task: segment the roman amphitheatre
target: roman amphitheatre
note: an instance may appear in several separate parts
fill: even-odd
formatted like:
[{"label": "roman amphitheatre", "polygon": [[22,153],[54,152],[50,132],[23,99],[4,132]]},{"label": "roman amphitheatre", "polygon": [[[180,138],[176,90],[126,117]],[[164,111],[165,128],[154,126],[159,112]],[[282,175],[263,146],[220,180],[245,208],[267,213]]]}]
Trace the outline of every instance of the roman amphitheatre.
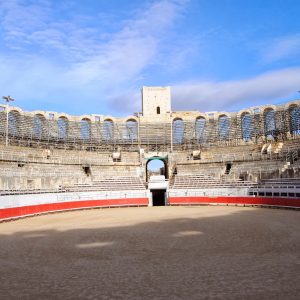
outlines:
[{"label": "roman amphitheatre", "polygon": [[[24,111],[5,98],[8,102],[0,106],[0,221],[0,257],[2,269],[0,284],[1,294],[4,299],[224,299],[299,299],[299,264],[300,242],[299,226],[300,190],[300,99],[282,104],[250,107],[237,112],[172,111],[170,87],[143,87],[141,92],[142,110],[123,119],[99,114],[76,116],[50,111]],[[152,168],[152,164],[161,165],[155,172]]]}]

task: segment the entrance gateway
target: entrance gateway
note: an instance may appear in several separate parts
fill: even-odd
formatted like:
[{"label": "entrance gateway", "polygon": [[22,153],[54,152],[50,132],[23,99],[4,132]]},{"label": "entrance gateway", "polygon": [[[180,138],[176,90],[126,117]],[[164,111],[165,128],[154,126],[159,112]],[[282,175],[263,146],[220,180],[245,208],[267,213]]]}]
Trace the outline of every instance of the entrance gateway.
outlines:
[{"label": "entrance gateway", "polygon": [[165,179],[165,175],[154,175],[150,177],[148,184],[148,189],[150,190],[152,197],[152,203],[150,203],[150,205],[155,206],[163,206],[167,205],[167,194],[166,192],[168,187],[168,183]]},{"label": "entrance gateway", "polygon": [[165,180],[168,178],[168,167],[167,163],[168,159],[167,156],[153,156],[148,158],[146,165],[146,180],[148,183],[148,189],[151,193],[151,197],[149,205],[152,206],[163,206],[167,205],[167,197],[168,181]]}]

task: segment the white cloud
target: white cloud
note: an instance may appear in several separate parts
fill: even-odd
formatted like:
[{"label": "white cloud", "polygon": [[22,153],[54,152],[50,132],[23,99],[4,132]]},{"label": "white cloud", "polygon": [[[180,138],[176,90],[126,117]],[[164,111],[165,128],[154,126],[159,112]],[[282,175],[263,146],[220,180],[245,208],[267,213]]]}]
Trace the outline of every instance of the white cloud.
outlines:
[{"label": "white cloud", "polygon": [[172,87],[173,105],[173,110],[191,110],[195,109],[203,111],[219,110],[229,110],[252,106],[260,104],[265,104],[269,101],[272,101],[288,97],[298,91],[300,87],[300,68],[289,68],[265,73],[249,79],[218,82],[207,81],[187,82],[176,84]]},{"label": "white cloud", "polygon": [[[188,64],[199,45],[200,36],[194,37],[177,35],[175,31],[176,25],[185,12],[186,1],[170,0],[151,1],[128,14],[132,18],[120,21],[111,32],[106,31],[106,27],[90,21],[96,16],[73,15],[67,19],[57,16],[53,5],[56,1],[38,0],[32,1],[18,0],[0,1],[0,20],[3,34],[2,39],[4,43],[0,50],[0,64],[3,71],[0,75],[0,89],[3,94],[10,94],[18,100],[16,104],[28,109],[42,109],[65,110],[70,113],[108,113],[109,109],[115,113],[129,114],[140,109],[140,87],[147,70],[156,68],[157,72],[169,70],[178,73]],[[230,110],[264,103],[287,97],[300,89],[300,68],[292,68],[268,72],[245,80],[217,81],[191,81],[174,83],[172,88],[173,110]],[[266,60],[275,61],[300,53],[300,34],[275,40],[266,47],[263,54]],[[107,19],[103,13],[99,16],[107,26]],[[108,20],[115,18],[109,15]],[[88,98],[89,105],[85,105]]]},{"label": "white cloud", "polygon": [[88,57],[87,60],[74,65],[70,71],[70,75],[81,80],[83,77],[85,83],[97,80],[106,83],[112,82],[116,85],[125,81],[134,80],[145,68],[158,62],[156,60],[159,53],[162,42],[166,40],[167,32],[174,23],[175,19],[179,17],[182,7],[178,2],[172,1],[159,1],[152,4],[134,18],[126,22],[122,30],[112,35],[108,42],[100,47],[99,52],[95,55]]},{"label": "white cloud", "polygon": [[24,1],[16,0],[9,1],[1,1],[0,6],[2,12],[1,21],[1,25],[4,32],[5,40],[9,43],[17,42],[19,43],[27,39],[27,35],[36,30],[40,28],[45,28],[49,19],[49,7],[48,2],[44,1],[36,1],[36,3],[24,3]]},{"label": "white cloud", "polygon": [[103,28],[85,22],[85,16],[75,15],[67,21],[56,15],[53,6],[53,2],[45,0],[29,1],[12,0],[7,2],[0,2],[0,8],[2,12],[1,24],[4,33],[2,37],[9,52],[2,48],[0,52],[0,60],[4,71],[0,75],[0,89],[4,93],[10,93],[21,100],[17,103],[21,106],[28,102],[38,104],[38,98],[42,101],[36,108],[41,108],[47,103],[46,109],[61,109],[69,106],[72,114],[76,103],[82,102],[82,98],[88,98],[90,102],[90,109],[82,103],[82,112],[95,112],[108,105],[110,100],[112,105],[122,105],[119,110],[128,113],[125,103],[135,103],[133,107],[137,108],[136,91],[145,69],[159,63],[166,58],[160,56],[161,50],[167,43],[171,54],[173,45],[167,42],[176,22],[181,15],[186,1],[167,0],[153,1],[131,13],[133,17],[127,20],[121,20],[122,27],[119,31],[108,34]]},{"label": "white cloud", "polygon": [[294,34],[296,35],[288,36],[284,36],[273,40],[269,40],[267,44],[264,45],[262,50],[262,55],[265,61],[270,62],[278,61],[284,59],[293,57],[300,54],[300,34]]}]

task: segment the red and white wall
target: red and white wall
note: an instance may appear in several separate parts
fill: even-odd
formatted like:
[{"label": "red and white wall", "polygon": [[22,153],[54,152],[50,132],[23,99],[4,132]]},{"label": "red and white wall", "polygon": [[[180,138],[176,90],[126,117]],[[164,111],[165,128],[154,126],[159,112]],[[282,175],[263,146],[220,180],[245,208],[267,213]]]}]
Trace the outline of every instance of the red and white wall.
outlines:
[{"label": "red and white wall", "polygon": [[[248,196],[248,187],[240,187],[238,188],[226,188],[204,189],[198,190],[194,189],[188,190],[169,190],[168,197],[168,201],[169,205],[214,205],[214,204],[227,205],[225,204],[231,205],[268,206],[281,207],[300,208],[300,197],[279,197],[269,196],[271,197],[263,196]],[[297,193],[292,193],[295,195]]]},{"label": "red and white wall", "polygon": [[133,206],[148,206],[149,202],[149,191],[119,191],[117,192],[94,192],[52,193],[34,194],[12,195],[8,195],[0,196],[0,220],[4,220],[26,216],[50,212],[79,209],[98,207],[110,207]]},{"label": "red and white wall", "polygon": [[[43,213],[70,210],[100,207],[144,206],[150,206],[152,202],[150,191],[128,191],[106,192],[83,192],[30,194],[16,195],[8,195],[0,196],[0,221]],[[195,191],[169,191],[168,196],[168,205],[249,205],[300,208],[300,198],[292,197],[260,197],[248,196],[243,192],[238,196],[219,195],[209,196],[201,195]]]},{"label": "red and white wall", "polygon": [[233,205],[238,205],[261,206],[268,206],[281,207],[300,208],[300,198],[278,197],[262,197],[240,196],[210,196],[212,197],[206,196],[180,196],[178,197],[169,197],[169,205],[215,205],[219,204],[226,205],[224,204]]}]

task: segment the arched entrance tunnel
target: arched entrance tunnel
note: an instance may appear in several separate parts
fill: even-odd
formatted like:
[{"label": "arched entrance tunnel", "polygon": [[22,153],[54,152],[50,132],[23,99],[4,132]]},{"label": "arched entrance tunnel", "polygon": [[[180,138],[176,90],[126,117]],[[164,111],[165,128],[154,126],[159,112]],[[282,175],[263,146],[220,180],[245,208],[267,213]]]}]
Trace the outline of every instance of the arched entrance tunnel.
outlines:
[{"label": "arched entrance tunnel", "polygon": [[[167,160],[168,159],[157,156],[158,157],[152,157],[147,161],[146,166],[146,180],[148,183],[148,188],[149,188],[152,195],[152,205],[155,206],[165,206],[167,202],[166,197],[167,185],[164,179],[168,179],[168,167]],[[160,176],[158,175],[162,175],[165,177],[151,177],[154,176]]]}]

